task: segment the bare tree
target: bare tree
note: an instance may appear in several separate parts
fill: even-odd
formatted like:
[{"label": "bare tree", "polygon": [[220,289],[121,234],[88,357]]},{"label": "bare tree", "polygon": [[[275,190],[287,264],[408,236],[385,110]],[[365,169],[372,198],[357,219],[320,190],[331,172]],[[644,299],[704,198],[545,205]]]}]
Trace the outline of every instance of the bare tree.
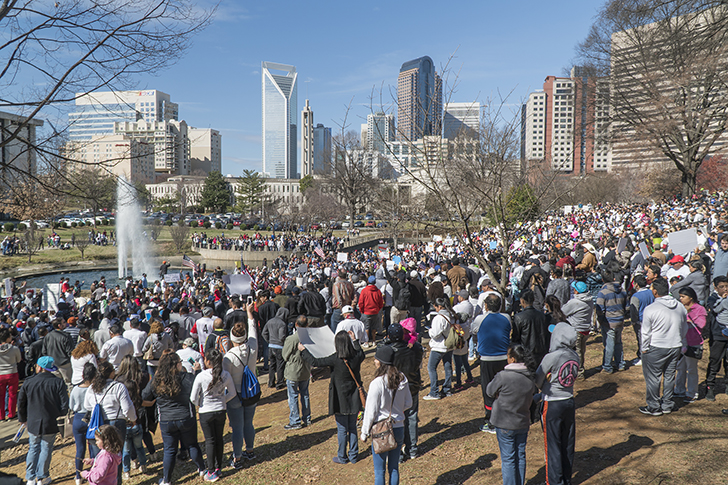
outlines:
[{"label": "bare tree", "polygon": [[82,260],[84,259],[84,255],[85,251],[89,246],[90,245],[90,241],[88,237],[80,237],[75,239],[75,247],[80,251]]},{"label": "bare tree", "polygon": [[189,236],[190,228],[187,224],[186,226],[182,220],[178,224],[174,225],[169,228],[171,237],[175,248],[178,253],[182,251],[190,242]]},{"label": "bare tree", "polygon": [[630,163],[648,159],[674,164],[681,173],[682,192],[685,197],[695,193],[698,169],[707,156],[719,153],[725,144],[728,127],[728,7],[722,0],[664,0],[647,2],[635,0],[609,0],[601,9],[586,39],[577,46],[577,56],[596,73],[610,76],[611,120],[610,135],[614,159],[620,157]]}]

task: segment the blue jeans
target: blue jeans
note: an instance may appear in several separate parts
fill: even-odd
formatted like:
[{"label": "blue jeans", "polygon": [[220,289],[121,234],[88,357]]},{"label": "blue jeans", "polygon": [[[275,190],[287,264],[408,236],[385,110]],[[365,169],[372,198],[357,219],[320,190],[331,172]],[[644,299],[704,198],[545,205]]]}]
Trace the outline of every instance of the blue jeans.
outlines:
[{"label": "blue jeans", "polygon": [[145,467],[146,463],[146,452],[142,438],[143,434],[141,426],[138,424],[131,427],[127,427],[126,438],[124,442],[122,460],[124,472],[129,472],[131,463],[131,450],[133,447],[136,451],[136,455],[140,465]]},{"label": "blue jeans", "polygon": [[398,446],[388,452],[379,454],[375,453],[372,444],[372,453],[375,476],[375,485],[386,485],[385,474],[385,466],[388,473],[390,485],[399,485],[399,474],[398,469],[400,452],[405,433],[403,427],[392,428]]},{"label": "blue jeans", "polygon": [[411,407],[405,411],[404,429],[405,433],[404,438],[404,452],[413,458],[417,456],[418,432],[418,414],[419,400],[418,393],[412,396],[413,403]]},{"label": "blue jeans", "polygon": [[[75,462],[76,472],[76,479],[81,479],[80,471],[83,470],[83,463],[88,445],[87,444],[86,434],[88,425],[83,420],[86,413],[84,412],[74,413],[73,426],[73,432],[76,448]],[[91,458],[95,458],[96,453],[92,450],[88,450],[90,451],[89,455]]]},{"label": "blue jeans", "polygon": [[341,309],[333,309],[333,311],[331,317],[331,326],[332,332],[336,333],[336,329],[338,325],[339,322],[343,320],[343,315],[341,311]]},{"label": "blue jeans", "polygon": [[36,435],[28,433],[29,439],[29,448],[26,459],[26,481],[33,480],[41,480],[49,477],[49,468],[52,456],[56,434]]},{"label": "blue jeans", "polygon": [[501,456],[501,464],[503,485],[523,485],[525,480],[526,464],[526,447],[528,432],[528,428],[516,430],[508,430],[500,428],[496,428],[496,432]]},{"label": "blue jeans", "polygon": [[422,325],[421,325],[423,309],[422,306],[417,307],[411,306],[410,309],[410,316],[416,320],[416,330],[420,335],[422,332]]},{"label": "blue jeans", "polygon": [[235,398],[227,403],[227,412],[230,425],[232,429],[232,437],[233,453],[235,458],[242,458],[243,444],[245,441],[246,451],[253,451],[254,445],[255,431],[253,420],[257,405],[243,407],[239,399]]},{"label": "blue jeans", "polygon": [[438,382],[437,367],[441,360],[443,363],[445,374],[445,381],[442,388],[442,393],[445,394],[449,393],[451,389],[452,371],[452,351],[445,352],[431,351],[428,363],[428,372],[430,380],[430,396],[438,396]]},{"label": "blue jeans", "polygon": [[[357,416],[357,414],[337,414],[335,416],[337,427],[338,449],[338,458],[346,462],[356,463],[358,456]],[[346,453],[347,442],[349,445],[348,458]]]},{"label": "blue jeans", "polygon": [[163,441],[164,452],[163,465],[163,478],[165,483],[171,483],[171,479],[175,464],[178,450],[178,446],[180,442],[189,453],[190,459],[196,464],[198,469],[202,471],[206,469],[200,448],[197,441],[197,422],[194,417],[190,417],[183,420],[159,422],[159,425]]},{"label": "blue jeans", "polygon": [[456,382],[459,386],[461,384],[461,380],[462,368],[465,368],[467,377],[467,380],[472,381],[473,379],[467,355],[457,355],[453,354],[453,356],[455,367]]},{"label": "blue jeans", "polygon": [[157,366],[152,366],[154,365],[147,364],[148,374],[149,374],[151,379],[153,379],[155,375],[157,368]]},{"label": "blue jeans", "polygon": [[[293,426],[303,424],[310,424],[311,420],[311,416],[310,401],[308,389],[309,385],[309,379],[302,381],[298,381],[286,380],[288,393],[289,417],[289,424]],[[301,414],[299,414],[299,395],[301,402]]]},{"label": "blue jeans", "polygon": [[608,371],[614,370],[612,365],[612,361],[616,362],[619,370],[623,370],[625,367],[622,339],[622,327],[613,329],[609,327],[609,324],[602,324],[601,329],[604,345],[603,370]]}]

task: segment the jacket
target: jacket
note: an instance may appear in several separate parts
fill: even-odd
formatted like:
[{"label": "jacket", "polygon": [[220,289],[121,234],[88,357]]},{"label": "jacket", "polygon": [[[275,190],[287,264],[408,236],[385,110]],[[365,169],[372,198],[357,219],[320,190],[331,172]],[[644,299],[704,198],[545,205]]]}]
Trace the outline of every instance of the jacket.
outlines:
[{"label": "jacket", "polygon": [[422,307],[426,305],[427,301],[426,292],[426,288],[423,282],[419,278],[414,278],[409,282],[411,293],[410,301],[412,307]]},{"label": "jacket", "polygon": [[411,393],[413,397],[418,394],[422,387],[422,382],[420,370],[424,354],[424,350],[420,343],[414,342],[410,348],[405,342],[395,342],[389,344],[394,351],[394,365],[398,370],[404,374],[407,379]]},{"label": "jacket", "polygon": [[429,345],[432,351],[443,353],[448,352],[445,342],[449,334],[452,320],[452,317],[447,310],[441,310],[433,319],[428,333],[430,338]]},{"label": "jacket", "polygon": [[117,482],[116,471],[122,460],[122,456],[117,454],[112,454],[105,450],[101,450],[94,459],[92,467],[88,470],[81,471],[81,476],[87,480],[90,485],[115,485]]},{"label": "jacket", "polygon": [[0,375],[17,374],[18,370],[17,364],[21,362],[22,358],[21,353],[19,348],[11,344],[3,343],[0,346]]},{"label": "jacket", "polygon": [[674,298],[679,299],[679,289],[685,287],[691,287],[696,293],[698,302],[704,302],[707,295],[708,283],[702,271],[697,270],[691,272],[683,279],[670,287],[670,293]]},{"label": "jacket", "polygon": [[382,309],[384,305],[381,291],[373,284],[369,284],[364,288],[362,289],[360,293],[358,306],[361,313],[367,315],[377,315]]},{"label": "jacket", "polygon": [[586,251],[582,260],[576,267],[576,269],[580,269],[586,272],[590,272],[595,265],[596,267],[597,261],[595,256],[593,253]]},{"label": "jacket", "polygon": [[19,391],[18,400],[18,414],[19,422],[27,424],[28,433],[36,435],[53,434],[58,433],[57,419],[67,413],[69,404],[67,387],[63,380],[46,371],[41,371],[40,373],[25,380]]},{"label": "jacket", "polygon": [[338,278],[332,287],[332,307],[335,309],[342,309],[345,305],[350,305],[353,299],[355,291],[352,283],[346,279]]},{"label": "jacket", "polygon": [[313,367],[330,367],[331,373],[329,388],[329,414],[357,415],[362,409],[357,384],[362,384],[360,372],[361,363],[364,361],[365,355],[358,342],[354,341],[354,346],[356,353],[354,357],[348,361],[349,366],[356,377],[356,383],[353,378],[345,362],[335,354],[322,358],[314,358],[307,349],[302,352],[303,360]]},{"label": "jacket", "polygon": [[183,372],[178,375],[180,386],[180,392],[176,395],[171,397],[159,394],[154,391],[153,380],[150,381],[142,392],[142,398],[147,401],[152,401],[156,399],[156,403],[159,416],[159,422],[178,421],[196,417],[194,407],[190,401],[191,392],[195,376],[194,374]]},{"label": "jacket", "polygon": [[587,293],[580,293],[575,295],[562,307],[562,311],[566,317],[568,322],[574,327],[577,332],[587,332],[590,330],[593,310],[593,301],[591,296]]},{"label": "jacket", "polygon": [[229,351],[232,346],[230,340],[230,332],[225,329],[217,329],[208,335],[204,347],[206,349],[216,349],[219,337],[227,337],[227,343],[224,339],[220,341],[221,346],[227,348],[224,348],[225,352]]},{"label": "jacket", "polygon": [[506,365],[504,369],[496,374],[486,387],[486,392],[489,397],[494,398],[490,423],[497,428],[512,430],[526,429],[530,427],[530,407],[536,387],[526,366],[520,362]]},{"label": "jacket", "polygon": [[630,300],[630,318],[633,325],[641,323],[643,319],[644,309],[652,303],[653,303],[655,299],[652,291],[648,288],[641,288],[633,294]]},{"label": "jacket", "polygon": [[566,279],[561,278],[557,278],[550,281],[546,290],[546,296],[552,295],[556,296],[559,300],[562,306],[566,304],[570,300],[571,296],[571,291],[569,283]]},{"label": "jacket", "polygon": [[297,348],[300,341],[298,333],[294,333],[286,339],[283,348],[282,357],[285,362],[284,375],[284,379],[296,382],[307,381],[310,377],[311,366],[303,359],[301,351]]},{"label": "jacket", "polygon": [[361,436],[362,440],[366,440],[370,433],[372,427],[375,422],[390,417],[393,421],[393,428],[400,428],[404,426],[405,414],[405,410],[409,409],[413,403],[412,395],[408,392],[408,383],[406,377],[403,378],[396,390],[388,389],[386,385],[386,376],[381,376],[372,380],[369,387],[361,430]]},{"label": "jacket", "polygon": [[64,332],[54,329],[50,332],[49,332],[43,340],[43,355],[53,357],[56,366],[63,366],[70,363],[70,357],[74,347],[72,337]]},{"label": "jacket", "polygon": [[714,341],[726,341],[728,338],[721,333],[725,326],[718,318],[719,311],[721,315],[727,313],[722,309],[726,302],[726,299],[721,299],[714,290],[708,298],[705,305],[706,311],[708,312],[707,323],[709,330],[711,344]]},{"label": "jacket", "polygon": [[447,271],[446,275],[451,285],[452,289],[454,293],[463,289],[465,289],[466,285],[469,281],[467,277],[467,272],[462,266],[456,265]]},{"label": "jacket", "polygon": [[627,306],[627,295],[619,284],[613,282],[609,283],[605,283],[602,288],[597,294],[597,298],[595,303],[600,323],[608,323],[611,328],[619,328],[624,324],[625,314],[625,310]]},{"label": "jacket", "polygon": [[562,322],[556,325],[552,334],[549,352],[543,359],[536,372],[536,385],[542,389],[542,393],[544,401],[552,401],[565,400],[573,398],[573,385],[578,374],[579,364],[579,357],[574,349],[576,344],[577,338],[576,330],[570,325]]},{"label": "jacket", "polygon": [[318,291],[306,291],[301,295],[297,309],[299,315],[306,315],[307,317],[322,318],[326,315],[326,302],[323,296]]},{"label": "jacket", "polygon": [[271,319],[266,323],[262,333],[263,338],[267,341],[270,347],[282,349],[287,333],[287,321],[289,314],[289,310],[285,308],[279,308],[275,317]]},{"label": "jacket", "polygon": [[[718,242],[715,252],[715,259],[713,265],[713,277],[720,276],[724,276],[728,274],[728,251],[723,251]],[[717,240],[720,241],[720,235]]]},{"label": "jacket", "polygon": [[658,348],[680,348],[686,345],[687,321],[687,312],[682,304],[670,295],[656,298],[655,302],[646,307],[644,311],[641,333],[641,347],[642,352],[648,351],[650,346]]},{"label": "jacket", "polygon": [[512,328],[511,323],[506,316],[500,313],[489,313],[483,317],[482,321],[479,325],[477,333],[478,351],[481,361],[501,361],[506,360],[507,352],[511,342],[511,334]]},{"label": "jacket", "polygon": [[514,317],[512,332],[512,343],[520,343],[531,352],[537,364],[549,350],[550,334],[548,330],[548,320],[545,314],[532,307],[527,307]]}]

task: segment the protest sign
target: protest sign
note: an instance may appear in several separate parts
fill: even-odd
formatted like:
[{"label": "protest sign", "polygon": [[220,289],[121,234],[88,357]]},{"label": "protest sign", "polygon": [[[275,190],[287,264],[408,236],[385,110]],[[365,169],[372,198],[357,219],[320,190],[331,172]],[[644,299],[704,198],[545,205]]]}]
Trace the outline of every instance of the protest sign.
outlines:
[{"label": "protest sign", "polygon": [[645,242],[640,242],[642,243],[639,243],[638,247],[642,255],[645,260],[649,259],[650,255],[649,251]]},{"label": "protest sign", "polygon": [[180,277],[179,273],[173,273],[169,274],[164,274],[164,279],[165,283],[173,283],[178,282],[180,281]]},{"label": "protest sign", "polygon": [[[230,294],[246,295],[251,293],[251,285],[252,279],[249,275],[241,274],[234,274],[229,276],[229,283],[226,282],[229,293]],[[223,277],[223,281],[225,281],[225,277]]]},{"label": "protest sign", "polygon": [[626,249],[626,248],[628,240],[629,239],[621,237],[623,238],[620,238],[617,247],[617,253],[619,254]]},{"label": "protest sign", "polygon": [[340,252],[338,252],[337,255],[337,262],[347,262],[348,260],[348,253]]},{"label": "protest sign", "polygon": [[51,310],[49,309],[57,310],[61,292],[61,285],[58,283],[49,283],[44,285],[42,302],[42,310]]},{"label": "protest sign", "polygon": [[685,255],[695,250],[698,245],[697,233],[694,228],[668,233],[668,248],[676,255]]},{"label": "protest sign", "polygon": [[334,335],[331,329],[327,326],[321,327],[308,327],[296,328],[300,341],[313,356],[317,358],[322,358],[330,356],[336,352],[334,341]]}]

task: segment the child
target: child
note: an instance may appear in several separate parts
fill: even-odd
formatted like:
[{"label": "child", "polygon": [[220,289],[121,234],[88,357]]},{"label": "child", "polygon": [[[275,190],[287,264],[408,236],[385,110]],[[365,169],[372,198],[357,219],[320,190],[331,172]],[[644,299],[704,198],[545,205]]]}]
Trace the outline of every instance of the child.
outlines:
[{"label": "child", "polygon": [[417,322],[414,318],[410,317],[410,318],[405,319],[400,323],[404,331],[403,340],[405,343],[411,347],[417,341],[418,337],[418,333],[416,331]]},{"label": "child", "polygon": [[123,446],[119,433],[116,428],[110,425],[102,425],[97,430],[95,436],[96,444],[100,451],[95,458],[86,458],[83,464],[92,465],[90,470],[81,472],[81,476],[88,481],[89,485],[113,485],[117,484],[120,462],[121,464],[121,454]]}]

